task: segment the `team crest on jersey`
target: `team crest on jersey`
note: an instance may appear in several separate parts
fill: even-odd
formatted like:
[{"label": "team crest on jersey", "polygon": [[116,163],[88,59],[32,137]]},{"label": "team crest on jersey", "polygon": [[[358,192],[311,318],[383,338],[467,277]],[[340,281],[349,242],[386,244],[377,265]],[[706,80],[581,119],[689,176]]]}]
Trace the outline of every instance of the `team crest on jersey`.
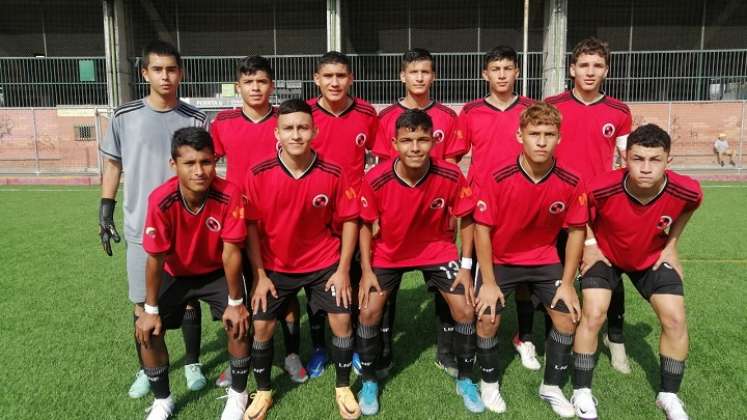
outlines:
[{"label": "team crest on jersey", "polygon": [[362,207],[366,208],[368,207],[368,203],[367,199],[363,196],[361,196],[360,199]]},{"label": "team crest on jersey", "polygon": [[156,234],[156,228],[151,226],[147,227],[146,226],[145,233],[148,237],[155,238]]},{"label": "team crest on jersey", "polygon": [[207,228],[211,231],[214,232],[218,232],[221,230],[221,226],[220,222],[216,219],[214,217],[210,216],[211,217],[208,217],[205,223]]},{"label": "team crest on jersey", "polygon": [[615,133],[615,128],[613,124],[611,123],[606,123],[602,128],[602,132],[603,136],[607,138],[611,138]]},{"label": "team crest on jersey", "polygon": [[430,209],[440,209],[445,207],[445,199],[441,197],[437,197],[432,201],[430,205]]},{"label": "team crest on jersey", "polygon": [[478,200],[476,204],[476,208],[477,207],[479,211],[484,212],[487,210],[487,204],[482,200]]},{"label": "team crest on jersey", "polygon": [[361,133],[358,134],[355,139],[355,142],[358,147],[363,147],[366,142],[367,138],[366,134],[361,132]]},{"label": "team crest on jersey", "polygon": [[556,214],[560,213],[564,211],[566,207],[565,203],[561,201],[556,201],[551,204],[549,208],[549,212],[552,214]]},{"label": "team crest on jersey", "polygon": [[433,132],[433,137],[435,141],[435,143],[439,143],[443,142],[445,135],[443,130],[439,129]]},{"label": "team crest on jersey", "polygon": [[322,208],[327,206],[329,202],[329,198],[327,195],[323,194],[318,194],[313,198],[312,202],[312,206],[316,208]]},{"label": "team crest on jersey", "polygon": [[658,222],[656,227],[660,230],[664,230],[668,228],[672,223],[672,221],[673,221],[671,217],[666,215],[662,215],[664,216],[661,216]]}]

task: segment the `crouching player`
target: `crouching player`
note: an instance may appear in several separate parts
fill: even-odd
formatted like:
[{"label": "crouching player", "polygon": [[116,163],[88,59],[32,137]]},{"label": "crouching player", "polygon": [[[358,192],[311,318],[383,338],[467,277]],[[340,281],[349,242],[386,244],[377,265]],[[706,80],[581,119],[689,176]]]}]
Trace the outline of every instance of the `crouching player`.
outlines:
[{"label": "crouching player", "polygon": [[574,349],[576,355],[573,384],[576,413],[581,419],[597,419],[596,404],[590,391],[597,347],[597,335],[606,317],[612,291],[621,280],[621,275],[625,272],[644,299],[648,300],[661,322],[660,352],[661,385],[656,402],[670,420],[688,419],[682,403],[677,396],[683,376],[688,349],[688,339],[683,292],[683,272],[678,258],[676,245],[689,219],[702,200],[702,192],[698,183],[692,179],[667,170],[671,140],[668,134],[657,126],[650,124],[637,128],[628,138],[626,157],[626,169],[620,169],[600,177],[589,186],[590,228],[582,262],[583,317],[578,327]]},{"label": "crouching player", "polygon": [[[505,305],[505,297],[521,285],[527,285],[533,297],[545,306],[553,325],[547,339],[544,380],[539,389],[540,397],[549,402],[554,412],[561,417],[574,417],[574,407],[564,396],[560,388],[569,364],[575,323],[580,315],[580,306],[573,284],[581,257],[588,214],[583,184],[580,178],[556,163],[553,152],[559,142],[560,114],[553,106],[539,102],[522,111],[517,137],[523,149],[515,162],[501,167],[486,176],[481,182],[474,218],[476,223],[475,234],[479,269],[477,302],[477,360],[482,370],[481,395],[487,407],[496,412],[506,411],[506,405],[499,392],[498,375],[497,331],[500,323],[500,312]],[[565,262],[561,264],[555,244],[558,235],[564,226],[568,227],[569,236],[566,247]]]},{"label": "crouching player", "polygon": [[182,321],[187,303],[194,300],[201,300],[209,304],[214,319],[222,319],[227,333],[231,372],[233,379],[221,420],[241,419],[247,403],[246,385],[250,359],[248,335],[250,318],[243,299],[245,295],[241,272],[242,246],[246,239],[246,226],[244,218],[244,206],[240,191],[231,184],[215,176],[215,155],[211,137],[204,129],[191,127],[177,130],[172,139],[170,164],[177,174],[150,193],[142,246],[148,254],[146,265],[146,287],[145,312],[136,322],[136,335],[141,344],[145,372],[149,379],[155,399],[146,420],[168,419],[174,408],[169,389],[169,355],[164,341],[165,329],[178,328]]},{"label": "crouching player", "polygon": [[[359,302],[360,312],[356,343],[362,366],[363,384],[358,397],[363,415],[375,415],[379,410],[378,389],[374,364],[382,349],[379,324],[389,295],[398,289],[404,272],[415,270],[421,270],[430,289],[443,296],[456,323],[454,342],[456,348],[458,369],[457,392],[461,395],[468,410],[474,412],[484,412],[484,406],[470,377],[475,356],[474,337],[475,332],[472,282],[470,273],[471,263],[471,241],[463,241],[463,256],[468,259],[460,269],[453,228],[449,228],[451,216],[462,217],[462,233],[472,228],[471,214],[474,208],[474,198],[458,166],[428,156],[434,144],[433,123],[427,113],[421,110],[409,110],[397,117],[393,141],[398,157],[377,166],[366,175],[361,190],[361,217],[363,221],[360,236],[361,262],[363,274],[359,290]],[[380,230],[372,238],[372,226],[378,220]]]},{"label": "crouching player", "polygon": [[[271,371],[273,358],[273,333],[277,316],[289,298],[304,289],[313,313],[326,311],[333,336],[331,357],[336,369],[336,400],[342,419],[360,418],[360,409],[349,386],[353,349],[353,333],[351,323],[351,291],[349,270],[358,235],[359,206],[356,192],[339,166],[325,160],[310,147],[316,132],[310,105],[301,100],[290,99],[279,105],[276,135],[280,148],[279,154],[252,167],[247,174],[244,187],[248,201],[247,212],[250,261],[256,281],[252,297],[254,336],[252,348],[253,368],[258,390],[245,415],[245,420],[264,419],[272,403]],[[341,238],[333,232],[342,232]]]}]

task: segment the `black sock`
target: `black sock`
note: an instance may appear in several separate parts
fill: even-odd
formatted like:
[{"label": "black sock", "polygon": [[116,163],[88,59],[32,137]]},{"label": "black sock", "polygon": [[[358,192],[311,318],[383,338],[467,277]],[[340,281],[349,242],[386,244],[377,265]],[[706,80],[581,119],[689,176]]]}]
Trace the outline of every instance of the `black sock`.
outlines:
[{"label": "black sock", "polygon": [[340,337],[333,335],[332,340],[331,359],[335,365],[336,377],[336,387],[345,387],[349,386],[349,380],[352,361],[354,338],[354,336]]},{"label": "black sock", "polygon": [[685,366],[685,361],[677,360],[660,354],[661,383],[660,386],[660,392],[674,393],[678,393],[683,378]]},{"label": "black sock", "polygon": [[554,385],[558,386],[562,385],[566,372],[567,372],[571,356],[571,349],[573,341],[573,336],[562,334],[553,327],[546,342],[546,359],[544,377],[544,383],[547,385]]},{"label": "black sock", "polygon": [[[141,345],[136,336],[133,333],[135,347],[137,355],[140,368],[141,369],[143,369],[143,365],[141,349]],[[137,324],[136,323],[139,317],[137,315],[133,314],[133,324]]]},{"label": "black sock", "polygon": [[293,322],[289,324],[285,319],[280,319],[280,323],[283,335],[285,349],[286,351],[286,355],[295,354],[299,354],[300,344],[300,323],[298,319]]},{"label": "black sock", "polygon": [[448,304],[440,293],[435,293],[434,296],[436,316],[438,321],[439,326],[437,332],[437,359],[443,364],[447,366],[453,366],[455,361],[454,348],[454,323]]},{"label": "black sock", "polygon": [[253,368],[257,389],[264,391],[271,390],[271,372],[273,357],[273,338],[267,341],[260,341],[254,340],[252,346],[252,353],[251,357],[253,361]]},{"label": "black sock", "polygon": [[471,376],[475,358],[475,322],[467,324],[456,323],[454,330],[454,345],[457,361],[458,375],[458,379],[463,379]]},{"label": "black sock", "polygon": [[325,312],[320,311],[313,315],[311,308],[307,303],[307,312],[309,319],[310,334],[313,348],[316,349],[323,349],[326,347],[325,338]]},{"label": "black sock", "polygon": [[518,333],[519,339],[523,342],[527,341],[532,343],[533,339],[533,335],[532,333],[535,308],[531,300],[519,300],[517,297],[516,302],[518,328]]},{"label": "black sock", "polygon": [[623,283],[621,280],[618,286],[613,290],[607,314],[607,332],[609,340],[616,343],[624,343],[623,325],[624,323],[624,292]]},{"label": "black sock", "polygon": [[591,388],[593,373],[596,362],[596,358],[594,353],[575,353],[574,367],[573,386],[574,389]]},{"label": "black sock", "polygon": [[356,330],[356,351],[358,352],[361,363],[362,376],[364,380],[376,380],[375,371],[375,363],[381,350],[380,329],[378,325],[367,326],[360,323]]},{"label": "black sock", "polygon": [[480,367],[483,381],[487,383],[497,383],[499,379],[498,368],[499,363],[498,346],[498,336],[488,337],[483,337],[477,336],[476,343],[477,351],[476,349],[477,360]]},{"label": "black sock", "polygon": [[182,330],[185,347],[185,353],[184,364],[187,365],[194,364],[199,362],[201,339],[201,310],[198,302],[194,307],[185,310],[181,328]]},{"label": "black sock", "polygon": [[163,399],[170,396],[169,377],[169,365],[152,368],[144,368],[144,371],[148,378],[152,392],[157,399]]},{"label": "black sock", "polygon": [[388,367],[391,363],[393,358],[392,350],[393,332],[396,310],[396,303],[398,290],[394,290],[390,294],[385,304],[380,325],[381,347],[380,353],[377,362],[377,368],[383,369]]},{"label": "black sock", "polygon": [[231,373],[231,388],[235,391],[240,393],[245,391],[248,377],[249,368],[251,360],[250,356],[238,359],[231,357],[229,362]]}]

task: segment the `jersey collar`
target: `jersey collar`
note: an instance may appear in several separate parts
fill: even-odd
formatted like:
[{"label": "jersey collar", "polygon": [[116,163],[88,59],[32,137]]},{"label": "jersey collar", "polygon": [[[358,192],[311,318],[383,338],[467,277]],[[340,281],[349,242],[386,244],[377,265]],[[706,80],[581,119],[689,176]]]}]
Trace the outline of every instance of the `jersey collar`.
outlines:
[{"label": "jersey collar", "polygon": [[543,176],[537,181],[531,178],[523,166],[521,162],[521,153],[517,159],[517,165],[519,169],[522,174],[528,181],[534,185],[538,185],[546,181],[554,171],[556,166],[556,161],[553,156],[553,164]]},{"label": "jersey collar", "polygon": [[601,103],[605,101],[607,96],[605,92],[600,90],[601,96],[600,98],[590,103],[586,103],[580,99],[574,94],[573,89],[570,89],[569,92],[570,95],[575,101],[584,106],[593,106]]},{"label": "jersey collar", "polygon": [[243,109],[239,108],[241,114],[244,119],[248,122],[254,124],[260,124],[266,121],[272,117],[275,111],[274,107],[270,104],[270,108],[267,114],[262,117],[258,120],[254,120],[244,113]]},{"label": "jersey collar", "polygon": [[320,105],[320,101],[322,98],[322,96],[317,97],[317,100],[315,106],[321,111],[333,117],[339,118],[345,115],[353,110],[356,106],[356,100],[351,95],[346,96],[352,100],[351,104],[344,110],[339,114],[335,114],[329,111]]},{"label": "jersey collar", "polygon": [[281,167],[288,176],[295,180],[299,180],[303,178],[310,173],[316,164],[318,160],[318,156],[316,152],[312,150],[312,155],[313,153],[312,159],[308,166],[297,179],[293,174],[287,167],[283,161],[280,157],[282,151],[278,153],[277,157],[278,163],[279,161]]},{"label": "jersey collar", "polygon": [[627,181],[629,177],[629,173],[626,171],[622,181],[622,186],[627,196],[637,204],[645,207],[650,205],[658,200],[662,196],[668,185],[668,177],[665,173],[665,179],[659,191],[651,200],[646,203],[641,202],[638,197],[637,197],[628,189],[627,185]]},{"label": "jersey collar", "polygon": [[[424,107],[419,109],[423,111],[427,111],[431,108],[437,103],[435,99],[431,99],[431,101]],[[407,107],[403,105],[402,101],[404,100],[404,97],[400,97],[397,101],[396,104],[402,109],[406,111],[412,109]]]},{"label": "jersey collar", "polygon": [[432,162],[430,158],[427,165],[429,165],[423,176],[419,179],[412,185],[402,178],[399,175],[396,170],[396,165],[400,160],[398,157],[393,160],[392,167],[392,171],[396,179],[403,185],[408,188],[416,188],[424,182],[427,178],[431,171],[432,167]]},{"label": "jersey collar", "polygon": [[519,103],[520,97],[521,96],[517,95],[516,96],[513,102],[507,107],[503,110],[495,106],[488,101],[488,97],[483,98],[483,101],[486,106],[495,111],[500,112],[506,112],[508,111]]},{"label": "jersey collar", "polygon": [[184,209],[190,214],[194,216],[199,215],[204,208],[208,199],[209,189],[206,193],[202,202],[199,207],[195,209],[191,209],[189,205],[184,197],[181,192],[181,187],[177,186],[178,195],[181,203]]}]

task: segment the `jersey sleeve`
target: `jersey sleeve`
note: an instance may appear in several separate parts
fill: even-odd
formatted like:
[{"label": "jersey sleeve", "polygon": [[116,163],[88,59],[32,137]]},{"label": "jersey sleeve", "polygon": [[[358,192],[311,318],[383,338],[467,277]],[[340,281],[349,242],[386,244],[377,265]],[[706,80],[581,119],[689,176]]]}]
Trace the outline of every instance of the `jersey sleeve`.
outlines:
[{"label": "jersey sleeve", "polygon": [[474,221],[480,224],[492,227],[496,224],[495,212],[497,207],[496,195],[497,197],[496,183],[487,177],[483,177],[479,182],[480,186],[475,207],[474,216]]},{"label": "jersey sleeve", "polygon": [[373,151],[376,143],[379,122],[377,117],[371,117],[368,126],[368,136],[365,145],[365,149]]},{"label": "jersey sleeve", "polygon": [[456,128],[457,118],[452,118],[446,130],[444,141],[444,158],[451,158],[460,157],[466,153],[465,146],[462,140],[457,137],[458,130]]},{"label": "jersey sleeve", "polygon": [[696,199],[692,201],[688,201],[684,208],[684,211],[693,211],[699,208],[702,203],[703,198],[703,194],[702,189],[699,184],[696,184],[696,189],[697,197]]},{"label": "jersey sleeve", "polygon": [[245,197],[237,190],[233,190],[227,208],[227,213],[224,218],[223,227],[221,234],[222,241],[230,243],[243,244],[246,239],[247,233],[245,216],[246,208]]},{"label": "jersey sleeve", "polygon": [[470,134],[469,119],[465,112],[461,112],[456,121],[454,132],[453,140],[452,144],[448,144],[445,154],[448,157],[460,157],[468,153],[471,148],[471,141]]},{"label": "jersey sleeve", "polygon": [[382,159],[387,159],[391,158],[393,154],[392,139],[394,137],[394,133],[387,133],[388,125],[385,120],[379,120],[377,126],[375,141],[372,151],[376,155]]},{"label": "jersey sleeve", "polygon": [[121,140],[119,135],[120,125],[120,119],[116,116],[112,118],[112,119],[109,125],[105,136],[100,146],[100,150],[108,159],[120,161],[122,160],[121,145]]},{"label": "jersey sleeve", "polygon": [[580,180],[573,191],[565,217],[565,226],[576,227],[584,227],[589,221],[589,215],[588,200],[585,186],[582,180]]},{"label": "jersey sleeve", "polygon": [[627,139],[632,129],[632,114],[629,112],[627,112],[622,122],[622,124],[618,132],[619,134],[616,138],[616,144],[617,148],[621,150],[625,150],[627,146]]},{"label": "jersey sleeve", "polygon": [[473,191],[462,174],[460,174],[456,189],[452,201],[450,211],[452,216],[461,218],[474,212],[476,201],[476,199]]},{"label": "jersey sleeve", "polygon": [[245,219],[249,222],[259,222],[261,214],[257,205],[259,202],[259,195],[257,191],[255,175],[250,171],[248,171],[243,187],[243,192],[245,199]]},{"label": "jersey sleeve", "polygon": [[210,126],[209,132],[210,132],[213,142],[215,153],[217,157],[221,157],[225,156],[225,148],[220,137],[220,133],[217,125],[214,121]]},{"label": "jersey sleeve", "polygon": [[358,218],[360,213],[358,193],[355,188],[350,182],[350,177],[344,172],[338,177],[333,217],[335,224],[341,224],[347,221]]},{"label": "jersey sleeve", "polygon": [[379,217],[378,204],[375,193],[368,180],[365,177],[361,185],[360,198],[360,216],[363,221],[367,223],[374,223]]},{"label": "jersey sleeve", "polygon": [[159,206],[157,201],[151,196],[149,201],[143,237],[143,248],[148,254],[155,255],[169,253],[172,249],[173,244],[172,237],[172,227],[167,214],[163,212]]}]

